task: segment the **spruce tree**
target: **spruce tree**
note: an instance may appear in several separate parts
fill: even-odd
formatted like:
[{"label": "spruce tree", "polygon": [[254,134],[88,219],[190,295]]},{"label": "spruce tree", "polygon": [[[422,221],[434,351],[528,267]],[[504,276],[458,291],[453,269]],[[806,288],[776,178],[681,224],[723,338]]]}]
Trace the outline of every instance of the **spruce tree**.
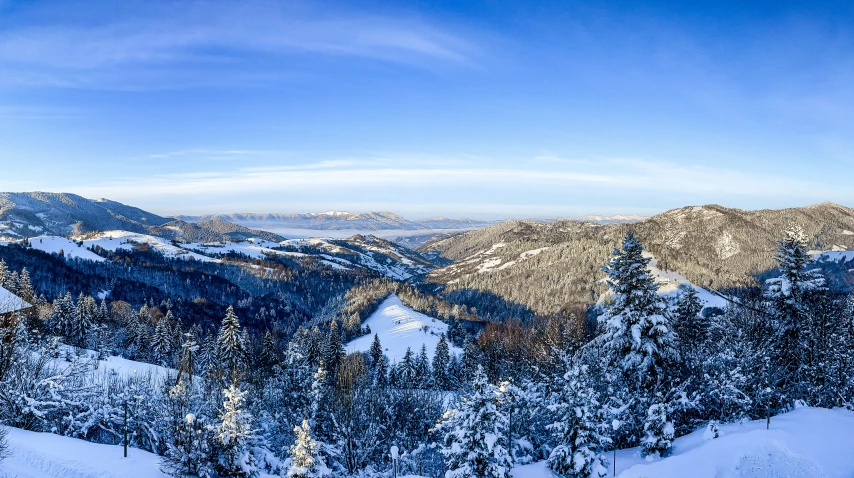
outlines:
[{"label": "spruce tree", "polygon": [[220,362],[220,366],[230,373],[232,377],[236,377],[239,373],[243,366],[245,357],[244,343],[240,335],[240,326],[238,318],[232,306],[229,306],[222,322],[220,330],[217,339],[217,358]]},{"label": "spruce tree", "polygon": [[172,329],[170,325],[174,318],[169,310],[166,315],[160,318],[156,326],[152,339],[151,347],[156,361],[162,365],[168,365],[169,358],[172,353],[172,346],[174,340],[172,336]]},{"label": "spruce tree", "polygon": [[507,417],[500,411],[497,387],[488,384],[486,375],[482,367],[478,366],[474,374],[470,392],[463,396],[457,408],[449,411],[441,424],[441,428],[444,432],[444,437],[440,452],[444,457],[447,468],[446,478],[509,478],[512,465],[512,458],[508,452],[507,433]]},{"label": "spruce tree", "polygon": [[243,477],[254,477],[258,475],[258,468],[254,456],[250,453],[249,444],[255,437],[252,427],[252,416],[244,410],[246,392],[240,390],[233,384],[223,391],[225,398],[220,415],[220,422],[216,428],[217,450],[218,459],[216,467],[220,476]]},{"label": "spruce tree", "polygon": [[641,453],[643,457],[652,456],[665,457],[671,454],[675,431],[672,422],[668,421],[666,405],[661,403],[654,403],[649,407],[646,418],[644,422],[644,436],[641,446]]},{"label": "spruce tree", "polygon": [[599,320],[605,331],[587,346],[588,353],[600,360],[598,366],[605,369],[606,395],[625,411],[625,418],[618,437],[618,446],[635,445],[641,439],[643,418],[656,395],[667,395],[674,383],[674,364],[677,360],[676,337],[671,328],[663,301],[658,295],[658,286],[649,269],[650,258],[644,257],[642,246],[630,230],[625,236],[621,250],[614,250],[609,266],[602,268],[608,275],[608,282],[612,295],[612,300]]},{"label": "spruce tree", "polygon": [[555,414],[556,421],[547,427],[558,445],[552,449],[547,461],[548,467],[559,475],[574,478],[603,478],[608,475],[607,462],[602,453],[603,446],[611,441],[604,433],[608,425],[602,414],[602,409],[596,392],[588,382],[589,376],[585,367],[570,364],[569,369],[559,382],[563,384],[547,409]]},{"label": "spruce tree", "polygon": [[445,334],[441,334],[434,354],[432,366],[433,372],[433,386],[439,390],[450,390],[450,384],[449,370],[451,358],[448,343]]},{"label": "spruce tree", "polygon": [[776,258],[781,276],[767,281],[766,297],[770,300],[774,311],[776,333],[772,350],[774,370],[773,386],[788,399],[806,399],[807,377],[805,372],[812,330],[810,304],[817,296],[825,291],[825,280],[816,268],[810,268],[811,260],[808,254],[805,235],[799,226],[791,226],[780,241]]},{"label": "spruce tree", "polygon": [[290,478],[319,478],[331,474],[330,470],[328,469],[320,452],[320,445],[311,437],[311,428],[308,420],[304,419],[301,425],[294,428],[294,432],[296,437],[295,443],[290,447],[290,452],[291,464],[287,471],[286,476]]}]

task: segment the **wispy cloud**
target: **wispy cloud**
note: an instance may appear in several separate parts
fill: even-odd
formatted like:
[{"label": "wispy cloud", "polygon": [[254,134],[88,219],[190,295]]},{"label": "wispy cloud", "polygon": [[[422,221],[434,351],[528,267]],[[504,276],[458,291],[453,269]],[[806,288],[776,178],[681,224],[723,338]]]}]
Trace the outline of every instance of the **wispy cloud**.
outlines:
[{"label": "wispy cloud", "polygon": [[415,191],[433,191],[437,195],[466,195],[468,191],[477,191],[485,197],[495,194],[526,192],[535,197],[570,197],[577,191],[595,191],[600,195],[614,194],[624,197],[634,193],[677,194],[697,197],[729,195],[735,197],[778,198],[800,198],[807,201],[840,196],[854,198],[854,194],[818,182],[765,175],[757,176],[743,171],[624,159],[576,160],[561,168],[536,167],[536,161],[530,161],[528,168],[522,160],[517,167],[503,166],[488,167],[472,165],[463,161],[459,167],[450,167],[448,163],[431,167],[424,164],[392,166],[384,160],[346,160],[277,167],[247,168],[225,171],[207,171],[129,179],[75,188],[84,195],[124,199],[139,199],[153,196],[187,198],[208,196],[286,194],[290,196],[323,192],[335,197],[356,197],[361,200],[391,194],[411,194]]},{"label": "wispy cloud", "polygon": [[[165,81],[171,80],[212,82],[217,80],[194,74],[201,66],[222,65],[229,74],[219,80],[250,79],[253,73],[243,63],[249,55],[270,55],[274,57],[302,53],[358,57],[424,67],[437,63],[471,65],[475,46],[467,40],[420,19],[379,15],[338,9],[334,12],[309,3],[275,2],[268,0],[251,0],[244,2],[127,2],[125,16],[112,18],[104,23],[87,24],[62,18],[45,24],[7,28],[0,34],[0,81],[6,84],[22,84],[46,86],[135,88]],[[257,78],[269,77],[256,71]],[[94,8],[87,4],[81,6],[90,10]]]}]

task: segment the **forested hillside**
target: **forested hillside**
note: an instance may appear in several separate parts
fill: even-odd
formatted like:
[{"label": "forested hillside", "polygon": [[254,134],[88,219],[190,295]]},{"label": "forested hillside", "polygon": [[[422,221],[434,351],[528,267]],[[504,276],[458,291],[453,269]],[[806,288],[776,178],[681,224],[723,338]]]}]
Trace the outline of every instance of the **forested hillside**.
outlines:
[{"label": "forested hillside", "polygon": [[[775,267],[773,252],[783,231],[795,224],[803,229],[809,250],[846,250],[854,248],[854,210],[835,204],[825,203],[801,208],[778,210],[745,211],[712,205],[671,210],[636,223],[603,225],[572,221],[562,221],[549,224],[526,221],[513,221],[432,241],[418,248],[425,255],[435,254],[454,262],[430,273],[426,282],[437,284],[446,295],[490,314],[501,314],[502,303],[509,302],[516,307],[515,315],[525,314],[547,316],[583,308],[594,302],[605,289],[600,266],[627,230],[632,230],[657,260],[659,269],[677,271],[696,285],[721,290],[759,287]],[[851,275],[844,266],[831,271],[833,284],[851,283]]]}]

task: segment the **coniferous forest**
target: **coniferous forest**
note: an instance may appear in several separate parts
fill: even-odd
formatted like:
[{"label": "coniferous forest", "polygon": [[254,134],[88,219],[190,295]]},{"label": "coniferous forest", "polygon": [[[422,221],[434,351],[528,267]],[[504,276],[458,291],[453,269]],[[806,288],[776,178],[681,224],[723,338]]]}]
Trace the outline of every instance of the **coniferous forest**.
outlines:
[{"label": "coniferous forest", "polygon": [[[611,476],[612,451],[638,447],[642,457],[668,457],[676,438],[702,428],[716,436],[719,425],[761,419],[770,425],[778,414],[800,407],[851,407],[854,399],[854,303],[844,291],[831,287],[808,253],[804,232],[795,226],[786,230],[773,255],[776,273],[759,288],[727,296],[727,308],[704,307],[696,287],[683,285],[675,296],[662,296],[641,243],[630,229],[602,268],[607,290],[581,314],[492,320],[417,281],[408,283],[268,257],[258,270],[238,261],[213,264],[171,258],[145,248],[117,252],[99,251],[111,260],[94,262],[45,253],[19,243],[1,247],[0,285],[33,306],[4,316],[0,329],[0,421],[8,426],[145,450],[160,456],[160,470],[175,477],[342,476],[509,477],[512,467],[542,461],[558,475],[568,477]],[[346,343],[372,333],[363,322],[393,293],[407,306],[448,324],[431,357],[426,347],[410,348],[402,358],[390,360],[377,333],[368,352],[347,352]],[[119,373],[102,365],[119,357],[140,364],[134,373]]]}]

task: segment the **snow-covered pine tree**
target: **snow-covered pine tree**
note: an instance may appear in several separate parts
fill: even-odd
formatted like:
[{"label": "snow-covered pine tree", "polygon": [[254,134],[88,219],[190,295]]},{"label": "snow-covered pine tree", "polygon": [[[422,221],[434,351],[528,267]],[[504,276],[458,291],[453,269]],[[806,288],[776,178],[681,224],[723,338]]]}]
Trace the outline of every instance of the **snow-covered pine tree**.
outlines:
[{"label": "snow-covered pine tree", "polygon": [[182,346],[182,351],[178,367],[177,382],[185,381],[191,385],[194,377],[197,371],[197,362],[196,355],[199,349],[199,346],[192,332],[188,332],[184,334],[184,340]]},{"label": "snow-covered pine tree", "polygon": [[422,344],[419,354],[416,359],[414,364],[416,377],[414,383],[419,388],[427,388],[430,383],[430,364],[426,348],[426,344]]},{"label": "snow-covered pine tree", "polygon": [[260,360],[264,367],[269,368],[273,367],[281,362],[278,346],[272,332],[268,329],[265,333],[262,344]]},{"label": "snow-covered pine tree", "polygon": [[698,350],[705,342],[708,335],[709,320],[701,315],[703,306],[694,287],[689,285],[680,286],[680,294],[676,303],[676,307],[673,311],[673,328],[678,337],[682,351]]},{"label": "snow-covered pine tree", "polygon": [[304,419],[301,425],[294,428],[294,432],[296,437],[295,443],[290,447],[290,452],[291,464],[287,471],[286,476],[290,478],[319,478],[332,474],[326,465],[320,451],[319,444],[311,437],[311,428],[308,420]]},{"label": "snow-covered pine tree", "polygon": [[652,456],[665,457],[671,454],[675,431],[672,422],[668,421],[666,405],[661,403],[654,403],[649,407],[644,425],[644,436],[641,446],[641,453],[643,457]]},{"label": "snow-covered pine tree", "polygon": [[152,336],[151,349],[155,360],[160,364],[166,366],[172,353],[172,347],[174,340],[172,333],[171,323],[175,320],[170,309],[166,315],[160,318],[155,328],[154,334]]},{"label": "snow-covered pine tree", "polygon": [[790,400],[805,399],[807,386],[805,372],[806,357],[810,339],[810,297],[825,291],[825,280],[816,268],[810,268],[811,260],[807,252],[806,237],[800,226],[794,225],[786,230],[775,257],[781,276],[767,281],[766,297],[772,302],[776,324],[776,335],[772,350],[775,380],[774,387]]},{"label": "snow-covered pine tree", "polygon": [[401,361],[396,366],[397,371],[396,375],[397,381],[396,385],[400,388],[411,388],[417,385],[416,382],[417,374],[415,366],[415,356],[410,347],[408,347]]},{"label": "snow-covered pine tree", "polygon": [[440,451],[444,458],[447,467],[446,478],[509,478],[512,465],[512,459],[508,451],[507,434],[507,417],[499,410],[499,395],[495,386],[488,384],[486,375],[482,366],[478,366],[474,374],[470,392],[464,395],[456,408],[447,412],[439,427],[445,434]]},{"label": "snow-covered pine tree", "polygon": [[220,422],[216,428],[217,448],[216,453],[218,457],[216,468],[219,476],[238,477],[257,477],[259,472],[256,461],[248,446],[255,433],[252,427],[252,416],[244,410],[246,393],[233,384],[223,391],[225,398],[220,415]]},{"label": "snow-covered pine tree", "polygon": [[603,270],[607,273],[612,299],[599,319],[604,331],[587,346],[587,352],[599,361],[598,367],[605,369],[606,396],[615,402],[614,407],[624,409],[625,419],[619,433],[615,437],[619,446],[636,445],[643,433],[642,424],[648,408],[656,395],[667,395],[673,383],[676,368],[674,364],[678,356],[676,348],[676,338],[666,314],[665,304],[658,294],[658,286],[649,269],[650,258],[643,256],[643,247],[630,230],[625,236],[621,250],[614,250],[612,259]]},{"label": "snow-covered pine tree", "polygon": [[369,350],[369,356],[371,360],[371,368],[375,367],[382,362],[383,352],[381,344],[378,335],[374,333],[374,337],[371,346]]},{"label": "snow-covered pine tree", "polygon": [[448,343],[445,334],[442,333],[436,348],[432,363],[433,373],[433,387],[439,390],[450,390],[449,366],[451,361]]},{"label": "snow-covered pine tree", "polygon": [[87,337],[95,322],[95,317],[97,310],[94,301],[91,297],[84,295],[81,291],[74,312],[74,319],[75,323],[74,330],[74,335],[72,338],[72,343],[81,347],[85,347]]},{"label": "snow-covered pine tree", "polygon": [[369,353],[370,361],[370,371],[374,384],[379,387],[385,387],[388,383],[387,373],[388,369],[387,358],[384,354],[377,334],[375,334]]},{"label": "snow-covered pine tree", "polygon": [[222,322],[221,326],[217,339],[217,357],[220,362],[220,366],[225,370],[233,377],[238,376],[244,364],[245,356],[244,344],[240,334],[240,326],[238,318],[232,306],[229,306]]},{"label": "snow-covered pine tree", "polygon": [[328,374],[322,362],[315,373],[311,388],[310,417],[310,424],[316,435],[321,441],[328,442],[333,438],[334,426],[333,420],[329,409],[330,405],[330,387]]},{"label": "snow-covered pine tree", "polygon": [[53,303],[53,310],[50,319],[54,332],[58,335],[70,339],[76,335],[76,323],[74,319],[74,305],[70,293],[66,293],[66,295],[58,297]]},{"label": "snow-covered pine tree", "polygon": [[602,453],[603,446],[611,441],[603,432],[609,427],[602,413],[601,405],[596,392],[588,383],[589,377],[586,367],[570,364],[568,370],[561,380],[563,385],[554,396],[547,409],[555,415],[555,422],[547,426],[557,444],[552,450],[547,461],[548,467],[559,475],[574,478],[603,478],[608,475],[607,461]]}]

